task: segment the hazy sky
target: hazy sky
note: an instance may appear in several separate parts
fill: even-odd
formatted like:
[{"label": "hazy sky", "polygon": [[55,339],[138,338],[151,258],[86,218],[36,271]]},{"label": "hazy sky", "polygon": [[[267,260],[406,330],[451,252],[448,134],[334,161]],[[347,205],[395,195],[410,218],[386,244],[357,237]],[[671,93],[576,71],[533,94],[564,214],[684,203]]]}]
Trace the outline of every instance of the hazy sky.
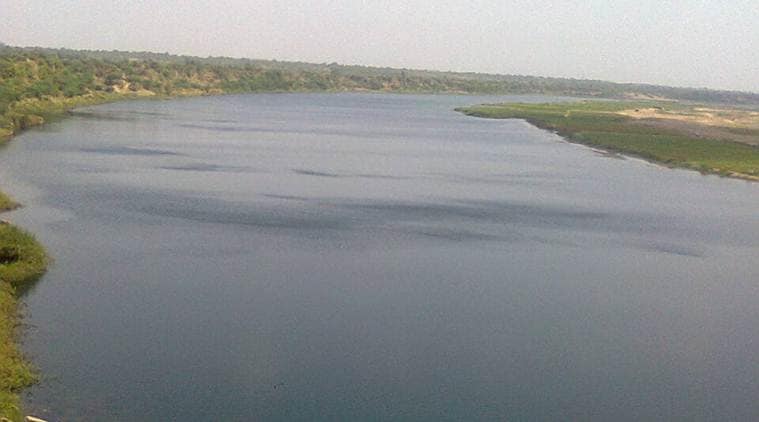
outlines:
[{"label": "hazy sky", "polygon": [[567,1],[445,0],[402,1],[398,0],[300,0],[132,1],[94,0],[0,0],[0,41],[10,45],[157,51],[204,56],[211,55],[414,68],[569,77],[759,91],[759,0],[647,0],[625,1],[603,0]]}]

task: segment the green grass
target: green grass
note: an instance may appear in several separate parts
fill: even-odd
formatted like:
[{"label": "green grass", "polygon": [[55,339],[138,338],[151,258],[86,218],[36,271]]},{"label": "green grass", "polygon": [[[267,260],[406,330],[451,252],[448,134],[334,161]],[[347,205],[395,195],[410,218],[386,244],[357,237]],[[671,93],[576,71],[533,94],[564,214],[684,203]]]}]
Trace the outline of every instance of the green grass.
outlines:
[{"label": "green grass", "polygon": [[44,273],[48,260],[44,249],[31,234],[10,224],[1,224],[0,229],[0,280],[14,287],[20,286],[36,279]]},{"label": "green grass", "polygon": [[[759,178],[759,148],[750,145],[721,140],[698,138],[681,133],[674,129],[666,129],[636,124],[633,119],[613,112],[627,109],[659,107],[658,103],[610,101],[606,102],[589,101],[576,103],[530,104],[505,104],[483,105],[456,109],[468,115],[487,118],[515,118],[524,119],[538,127],[556,132],[572,141],[602,149],[635,156],[674,167],[688,168],[702,172],[751,179]],[[668,110],[686,110],[686,105],[666,104]]]},{"label": "green grass", "polygon": [[32,235],[10,224],[1,224],[0,229],[0,418],[5,418],[11,421],[23,421],[19,394],[21,390],[37,381],[37,374],[20,352],[17,343],[19,320],[16,289],[40,277],[45,271],[48,261],[45,251]]},{"label": "green grass", "polygon": [[23,420],[23,416],[20,403],[19,391],[37,381],[37,375],[35,371],[24,358],[20,352],[16,342],[18,331],[18,324],[19,320],[17,299],[14,288],[8,283],[0,282],[0,416],[14,422]]},{"label": "green grass", "polygon": [[18,204],[5,194],[2,192],[0,192],[0,212],[6,211],[14,209],[18,207]]}]

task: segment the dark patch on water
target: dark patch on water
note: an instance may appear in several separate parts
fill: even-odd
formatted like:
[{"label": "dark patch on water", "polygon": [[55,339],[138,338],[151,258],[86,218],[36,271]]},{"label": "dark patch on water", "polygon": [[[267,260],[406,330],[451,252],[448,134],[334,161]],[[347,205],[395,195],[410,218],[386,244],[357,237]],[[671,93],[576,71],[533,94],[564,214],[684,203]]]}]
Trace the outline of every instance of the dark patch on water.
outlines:
[{"label": "dark patch on water", "polygon": [[221,172],[236,173],[249,172],[253,169],[247,167],[237,166],[222,165],[203,163],[199,163],[195,164],[191,164],[174,166],[162,166],[161,169],[168,170],[184,171],[207,172]]},{"label": "dark patch on water", "polygon": [[460,229],[453,229],[442,227],[427,227],[429,228],[407,230],[407,232],[421,236],[434,238],[440,240],[459,242],[501,242],[506,241],[511,242],[522,241],[526,238],[522,235],[514,234],[509,236],[500,234],[477,232],[479,231]]},{"label": "dark patch on water", "polygon": [[552,182],[557,183],[567,179],[561,179],[555,174],[538,172],[526,173],[511,173],[489,174],[478,176],[444,173],[426,173],[425,176],[450,182],[462,184],[474,184],[507,185],[545,185]]},{"label": "dark patch on water", "polygon": [[412,177],[402,176],[397,176],[378,174],[356,174],[352,175],[345,176],[347,177],[351,177],[369,179],[395,180],[407,180],[412,179]]},{"label": "dark patch on water", "polygon": [[147,117],[147,120],[155,120],[156,117],[166,118],[172,115],[159,112],[152,112],[129,110],[104,111],[84,110],[73,110],[68,112],[69,115],[87,119],[106,121],[138,121],[143,116]]},{"label": "dark patch on water", "polygon": [[351,224],[343,218],[316,210],[283,210],[276,208],[269,208],[248,203],[239,203],[210,198],[201,198],[153,192],[135,203],[122,200],[124,194],[106,195],[118,200],[125,209],[151,215],[162,217],[177,218],[205,223],[237,225],[269,229],[304,230],[341,230],[349,228]]},{"label": "dark patch on water", "polygon": [[261,194],[260,196],[269,198],[274,199],[288,200],[295,201],[310,201],[314,199],[300,196],[285,195],[271,194]]},{"label": "dark patch on water", "polygon": [[238,122],[234,120],[222,119],[207,119],[203,121],[205,122],[214,123],[238,123]]},{"label": "dark patch on water", "polygon": [[120,113],[97,112],[91,111],[78,110],[68,111],[69,115],[80,118],[87,119],[103,121],[119,121],[130,122],[137,121],[136,117],[127,116]]},{"label": "dark patch on water", "polygon": [[113,173],[114,171],[113,169],[105,168],[101,168],[88,166],[86,167],[80,167],[73,170],[75,173],[94,174],[104,174]]},{"label": "dark patch on water", "polygon": [[514,203],[494,201],[476,201],[440,203],[395,202],[380,201],[372,202],[346,202],[338,205],[350,209],[354,209],[385,214],[401,220],[454,219],[466,219],[500,223],[533,221],[539,219],[557,219],[557,221],[599,219],[607,218],[608,214],[600,212],[572,210],[558,207],[536,206]]},{"label": "dark patch on water", "polygon": [[291,213],[284,214],[275,210],[259,209],[233,210],[219,210],[214,207],[210,209],[196,203],[188,203],[166,203],[140,207],[139,211],[147,214],[165,217],[178,218],[200,222],[248,226],[261,228],[274,229],[303,230],[336,230],[347,229],[351,225],[338,218],[332,218],[325,216]]},{"label": "dark patch on water", "polygon": [[322,177],[337,178],[344,177],[338,174],[318,171],[311,170],[295,169],[293,173],[302,175]]},{"label": "dark patch on water", "polygon": [[668,242],[666,242],[651,239],[635,242],[629,242],[628,245],[639,249],[653,252],[697,258],[704,258],[706,255],[703,248],[694,247]]},{"label": "dark patch on water", "polygon": [[294,169],[293,173],[307,176],[311,176],[335,178],[351,178],[368,179],[391,180],[406,180],[411,179],[411,177],[401,176],[397,176],[378,174],[359,173],[355,174],[342,174],[320,171],[304,169]]},{"label": "dark patch on water", "polygon": [[110,155],[122,155],[145,156],[179,156],[184,155],[179,153],[171,151],[153,149],[147,148],[125,147],[99,147],[95,148],[81,148],[80,152]]},{"label": "dark patch on water", "polygon": [[132,115],[144,116],[155,117],[169,117],[173,114],[162,112],[150,111],[128,110],[124,110],[122,111],[118,111],[117,113]]},{"label": "dark patch on water", "polygon": [[280,132],[275,129],[257,128],[253,127],[231,126],[212,125],[194,124],[186,123],[188,124],[181,124],[177,125],[184,128],[206,130],[208,131],[227,132],[271,132],[269,133]]},{"label": "dark patch on water", "polygon": [[347,137],[353,140],[364,138],[365,139],[377,139],[400,138],[405,137],[397,129],[387,128],[382,131],[372,131],[362,130],[352,126],[334,127],[312,127],[304,129],[299,129],[291,125],[274,126],[268,127],[236,126],[215,125],[192,123],[184,123],[176,125],[182,128],[204,130],[214,132],[253,133],[274,134],[311,135],[330,135],[334,136]]}]

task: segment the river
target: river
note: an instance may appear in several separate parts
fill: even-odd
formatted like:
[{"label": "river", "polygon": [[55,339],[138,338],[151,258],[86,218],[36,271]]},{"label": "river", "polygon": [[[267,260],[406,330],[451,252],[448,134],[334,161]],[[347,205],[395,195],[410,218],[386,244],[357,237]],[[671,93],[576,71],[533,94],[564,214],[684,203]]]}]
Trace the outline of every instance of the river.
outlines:
[{"label": "river", "polygon": [[494,97],[355,94],[263,94],[117,103],[81,109],[68,118],[22,133],[0,152],[0,183],[26,207],[5,216],[36,234],[56,260],[47,275],[23,294],[26,329],[22,346],[44,375],[41,383],[24,393],[27,412],[54,420],[600,420],[757,420],[759,414],[759,184],[661,167],[594,151],[517,120],[486,120],[459,115],[454,107],[488,102],[560,100],[543,97]]}]

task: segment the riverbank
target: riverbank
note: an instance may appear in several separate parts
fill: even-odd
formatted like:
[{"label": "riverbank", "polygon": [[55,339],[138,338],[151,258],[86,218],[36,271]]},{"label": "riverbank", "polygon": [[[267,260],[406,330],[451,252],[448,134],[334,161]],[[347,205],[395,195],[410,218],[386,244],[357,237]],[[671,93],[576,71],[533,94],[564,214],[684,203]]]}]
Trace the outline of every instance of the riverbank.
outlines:
[{"label": "riverbank", "polygon": [[73,97],[57,97],[29,98],[10,103],[3,117],[6,122],[6,126],[0,126],[0,145],[7,142],[14,136],[32,127],[41,125],[48,121],[63,117],[69,111],[77,107],[101,104],[116,101],[132,99],[142,99],[150,96],[146,95],[109,93],[92,93]]},{"label": "riverbank", "polygon": [[23,417],[21,408],[19,392],[37,381],[38,377],[36,372],[20,351],[17,341],[19,334],[20,318],[19,313],[18,288],[39,278],[46,270],[48,259],[43,247],[30,233],[3,221],[0,225],[0,417],[12,421],[21,421]]},{"label": "riverbank", "polygon": [[[706,121],[695,121],[694,115],[704,108],[673,103],[629,102],[597,102],[589,101],[576,103],[532,104],[515,103],[486,105],[458,108],[459,112],[475,117],[507,119],[523,119],[537,127],[555,132],[573,142],[612,152],[633,156],[670,167],[691,169],[706,174],[713,174],[755,181],[759,181],[759,133],[753,125],[759,123],[759,112],[727,109],[711,109],[710,115],[734,113],[747,116],[747,122],[735,123],[738,119],[729,120],[730,126],[725,123],[710,124]],[[643,117],[635,116],[649,110],[656,110]]]}]

